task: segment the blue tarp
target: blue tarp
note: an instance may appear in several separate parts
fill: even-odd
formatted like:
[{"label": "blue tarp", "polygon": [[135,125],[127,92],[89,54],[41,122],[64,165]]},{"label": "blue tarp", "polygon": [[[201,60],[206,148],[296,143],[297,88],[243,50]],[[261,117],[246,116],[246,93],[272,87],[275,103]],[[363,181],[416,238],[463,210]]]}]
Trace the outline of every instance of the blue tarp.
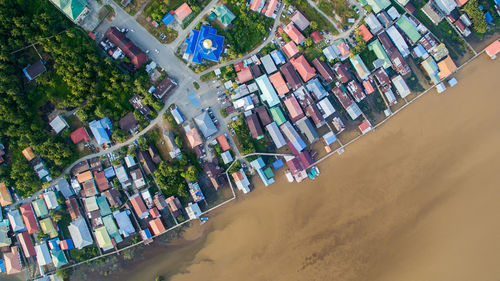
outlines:
[{"label": "blue tarp", "polygon": [[54,239],[49,240],[49,243],[51,247],[50,247],[51,249],[60,250],[59,243],[60,240],[58,238],[54,238]]},{"label": "blue tarp", "polygon": [[278,65],[285,63],[286,61],[283,55],[279,50],[274,50],[276,51],[271,52],[271,56],[277,66]]},{"label": "blue tarp", "polygon": [[493,17],[491,15],[489,11],[484,14],[487,24],[488,23],[489,23],[493,22]]},{"label": "blue tarp", "polygon": [[72,239],[67,239],[65,240],[67,244],[68,250],[74,249],[74,245]]},{"label": "blue tarp", "polygon": [[284,164],[282,160],[280,159],[277,160],[272,163],[274,164],[272,164],[274,169],[278,169],[284,166]]},{"label": "blue tarp", "polygon": [[168,26],[171,22],[175,19],[173,15],[169,13],[167,13],[162,19],[161,21],[166,25]]}]

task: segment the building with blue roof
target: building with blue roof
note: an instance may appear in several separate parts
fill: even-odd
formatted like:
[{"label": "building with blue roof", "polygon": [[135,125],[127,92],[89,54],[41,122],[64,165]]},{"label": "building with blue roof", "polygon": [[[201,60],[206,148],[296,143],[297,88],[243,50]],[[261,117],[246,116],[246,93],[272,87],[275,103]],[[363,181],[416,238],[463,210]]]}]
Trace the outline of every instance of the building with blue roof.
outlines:
[{"label": "building with blue roof", "polygon": [[113,168],[114,167],[109,167],[110,168],[106,168],[104,171],[105,177],[109,179],[110,178],[111,178],[115,176],[115,172]]},{"label": "building with blue roof", "polygon": [[169,11],[162,19],[161,21],[167,26],[173,21],[176,19],[174,17]]},{"label": "building with blue roof", "polygon": [[271,177],[268,177],[264,171],[265,165],[265,164],[262,158],[260,157],[254,160],[255,161],[250,162],[250,164],[257,172],[259,176],[262,180],[265,186],[268,186],[276,181],[274,179],[271,175]]},{"label": "building with blue roof", "polygon": [[107,117],[104,118],[100,120],[95,120],[89,123],[89,126],[92,133],[96,139],[98,145],[106,144],[110,142],[110,137],[109,137],[111,134],[112,124],[109,118]]},{"label": "building with blue roof", "polygon": [[267,102],[268,106],[271,107],[280,104],[280,100],[267,75],[263,75],[255,79],[256,82],[261,91],[261,95],[260,96],[263,101]]},{"label": "building with blue roof", "polygon": [[185,53],[193,56],[192,58],[192,62],[197,63],[201,63],[205,59],[217,62],[219,61],[221,54],[224,48],[224,37],[217,34],[217,29],[204,25],[202,25],[199,31],[193,29],[188,37],[184,42],[187,43],[187,47]]},{"label": "building with blue roof", "polygon": [[280,50],[275,50],[270,53],[272,58],[274,61],[276,65],[280,65],[286,63],[286,59],[285,58],[281,52]]},{"label": "building with blue roof", "polygon": [[5,264],[3,259],[0,259],[0,273],[5,272],[6,272]]}]

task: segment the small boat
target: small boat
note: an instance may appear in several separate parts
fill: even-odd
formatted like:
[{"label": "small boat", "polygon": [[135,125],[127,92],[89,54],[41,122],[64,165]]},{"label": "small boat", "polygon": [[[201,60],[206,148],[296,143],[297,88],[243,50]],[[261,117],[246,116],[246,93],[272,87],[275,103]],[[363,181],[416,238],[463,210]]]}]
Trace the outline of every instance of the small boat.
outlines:
[{"label": "small boat", "polygon": [[315,176],[311,171],[306,174],[310,177],[308,178],[314,179],[315,177]]},{"label": "small boat", "polygon": [[285,174],[287,178],[287,179],[290,183],[294,181],[294,179],[290,171],[291,170],[287,170]]},{"label": "small boat", "polygon": [[207,217],[204,217],[200,218],[200,225],[201,225],[205,224],[208,220],[208,218]]},{"label": "small boat", "polygon": [[319,177],[320,173],[319,168],[317,166],[313,166],[311,169],[317,177],[318,175]]}]

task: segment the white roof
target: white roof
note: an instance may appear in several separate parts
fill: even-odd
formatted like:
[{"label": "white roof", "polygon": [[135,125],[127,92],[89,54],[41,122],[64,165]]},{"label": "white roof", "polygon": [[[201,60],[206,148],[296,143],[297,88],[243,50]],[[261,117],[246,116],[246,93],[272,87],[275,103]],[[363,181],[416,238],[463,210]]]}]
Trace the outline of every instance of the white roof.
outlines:
[{"label": "white roof", "polygon": [[272,61],[271,55],[267,55],[260,58],[261,62],[263,65],[267,73],[267,74],[271,74],[277,71],[277,69],[275,65],[273,59]]},{"label": "white roof", "polygon": [[397,9],[393,6],[387,10],[387,12],[392,19],[393,20],[395,20],[399,18],[400,16],[399,11],[398,13]]},{"label": "white roof", "polygon": [[392,105],[397,103],[397,101],[391,89],[390,88],[388,89],[384,92],[384,94],[386,97],[389,104]]},{"label": "white roof", "polygon": [[399,32],[395,27],[394,25],[390,27],[386,30],[386,31],[388,35],[393,42],[396,47],[400,52],[403,57],[409,56],[410,52],[408,46]]},{"label": "white roof", "polygon": [[258,87],[256,83],[254,82],[248,85],[248,91],[251,93],[256,92],[254,91],[258,91]]},{"label": "white roof", "polygon": [[227,89],[232,89],[233,87],[233,83],[232,81],[228,81],[224,83],[224,87]]},{"label": "white roof", "polygon": [[57,198],[55,192],[53,191],[49,191],[45,193],[44,192],[43,196],[48,209],[56,209],[59,205],[58,201],[57,203]]},{"label": "white roof", "polygon": [[[122,165],[118,165],[120,166],[114,166],[115,174],[119,181],[122,185],[126,182],[129,181],[129,178],[125,169]],[[131,185],[130,181],[128,184],[129,185]]]},{"label": "white roof", "polygon": [[286,141],[278,127],[276,123],[274,122],[269,123],[271,124],[266,125],[266,129],[269,133],[277,149],[278,149],[286,145]]},{"label": "white roof", "polygon": [[445,15],[449,15],[458,5],[457,4],[454,0],[434,0],[434,1],[438,7]]},{"label": "white roof", "polygon": [[352,120],[354,120],[359,117],[362,113],[362,112],[356,103],[353,102],[346,110],[350,116]]},{"label": "white roof", "polygon": [[12,210],[7,213],[7,216],[11,226],[11,228],[14,232],[18,232],[22,231],[26,229],[22,218],[19,210]]},{"label": "white roof", "polygon": [[50,125],[56,133],[57,134],[59,133],[67,127],[68,127],[68,125],[66,121],[59,115],[57,115],[50,123]]},{"label": "white roof", "polygon": [[223,159],[224,164],[227,164],[233,161],[233,159],[229,150],[224,152],[221,155],[222,161]]},{"label": "white roof", "polygon": [[243,179],[239,181],[235,181],[237,188],[242,191],[242,192],[246,194],[246,193],[250,192],[250,191],[249,187],[250,183],[245,173],[241,168],[239,171],[242,174],[243,178]]},{"label": "white roof", "polygon": [[191,203],[191,201],[185,209],[187,214],[190,219],[195,219],[199,218],[202,214],[202,213],[200,209],[198,204],[196,203]]},{"label": "white roof", "polygon": [[47,244],[43,243],[44,244],[38,244],[34,246],[36,254],[36,258],[39,265],[40,266],[46,265],[52,263],[52,258],[49,251]]},{"label": "white roof", "polygon": [[340,53],[336,45],[334,44],[331,45],[323,49],[323,51],[322,51],[328,61],[330,61],[336,59],[340,54]]},{"label": "white roof", "polygon": [[124,211],[120,212],[121,211],[115,211],[114,213],[113,211],[113,216],[115,219],[118,225],[120,234],[124,236],[125,237],[127,237],[132,234],[135,233],[135,229],[132,223],[128,214],[128,211]]},{"label": "white roof", "polygon": [[82,248],[93,244],[93,240],[90,233],[87,225],[83,217],[80,217],[73,221],[72,221],[68,227],[69,231],[75,247],[78,249],[82,249]]},{"label": "white roof", "polygon": [[86,197],[82,199],[84,203],[85,207],[88,212],[93,212],[91,211],[99,210],[99,208],[96,200],[96,196],[92,196],[90,197]]},{"label": "white roof", "polygon": [[220,76],[221,72],[220,68],[218,68],[214,70],[214,74],[218,76],[219,74]]},{"label": "white roof", "polygon": [[444,92],[446,89],[446,87],[442,81],[441,83],[437,84],[436,87],[437,92],[440,93]]},{"label": "white roof", "polygon": [[260,96],[263,101],[267,102],[268,106],[272,107],[280,103],[280,100],[267,75],[263,75],[259,77],[255,79],[255,80],[261,91],[261,95]]},{"label": "white roof", "polygon": [[246,110],[250,110],[254,108],[254,105],[252,100],[250,96],[246,96],[246,97],[241,98],[233,102],[233,104],[236,109],[241,108],[243,108],[246,112]]},{"label": "white roof", "polygon": [[323,118],[326,118],[333,114],[335,111],[334,107],[328,99],[329,98],[324,98],[317,103],[318,108],[323,112]]},{"label": "white roof", "polygon": [[374,34],[378,33],[381,29],[382,31],[382,25],[373,13],[371,13],[367,15],[364,20],[365,22],[368,26],[371,32]]},{"label": "white roof", "polygon": [[136,165],[135,159],[131,156],[127,154],[125,158],[124,157],[127,166],[128,168],[132,167]]},{"label": "white roof", "polygon": [[411,92],[409,88],[405,82],[401,75],[398,75],[392,78],[392,82],[396,88],[396,89],[400,96],[404,98],[410,94]]}]

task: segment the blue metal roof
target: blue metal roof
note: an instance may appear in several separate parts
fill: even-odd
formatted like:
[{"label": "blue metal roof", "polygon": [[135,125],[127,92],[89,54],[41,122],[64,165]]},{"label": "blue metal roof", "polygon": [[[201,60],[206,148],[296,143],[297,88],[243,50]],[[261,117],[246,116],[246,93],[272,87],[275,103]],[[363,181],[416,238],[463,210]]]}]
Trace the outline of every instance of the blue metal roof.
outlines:
[{"label": "blue metal roof", "polygon": [[161,21],[166,25],[168,26],[171,22],[175,19],[173,15],[169,12],[169,13],[168,13],[163,17]]},{"label": "blue metal roof", "polygon": [[275,63],[275,64],[279,65],[286,62],[286,61],[283,55],[280,50],[276,50],[272,52],[271,51],[271,56]]},{"label": "blue metal roof", "polygon": [[[213,61],[219,61],[222,50],[223,52],[224,37],[216,34],[217,30],[214,28],[205,25],[201,25],[200,31],[192,30],[189,37],[185,41],[188,45],[186,51],[187,54],[193,55],[192,61],[195,63],[201,63],[205,59]],[[207,40],[211,41],[212,47],[209,49],[205,48],[204,43]]]},{"label": "blue metal roof", "polygon": [[5,272],[6,270],[5,266],[4,261],[3,259],[0,259],[0,272]]},{"label": "blue metal roof", "polygon": [[115,172],[113,168],[114,167],[110,167],[106,169],[105,168],[104,173],[106,178],[110,178],[114,176],[115,176]]},{"label": "blue metal roof", "polygon": [[92,133],[96,139],[96,140],[99,146],[103,144],[111,142],[110,141],[109,135],[111,134],[110,129],[111,131],[112,125],[110,119],[106,117],[100,120],[95,120],[91,122],[90,122],[89,126]]},{"label": "blue metal roof", "polygon": [[176,107],[175,109],[171,110],[171,113],[177,124],[180,124],[184,122],[185,120],[182,114],[178,108]]},{"label": "blue metal roof", "polygon": [[284,166],[284,164],[282,160],[280,159],[277,160],[272,163],[274,164],[272,164],[274,169],[278,169]]}]

